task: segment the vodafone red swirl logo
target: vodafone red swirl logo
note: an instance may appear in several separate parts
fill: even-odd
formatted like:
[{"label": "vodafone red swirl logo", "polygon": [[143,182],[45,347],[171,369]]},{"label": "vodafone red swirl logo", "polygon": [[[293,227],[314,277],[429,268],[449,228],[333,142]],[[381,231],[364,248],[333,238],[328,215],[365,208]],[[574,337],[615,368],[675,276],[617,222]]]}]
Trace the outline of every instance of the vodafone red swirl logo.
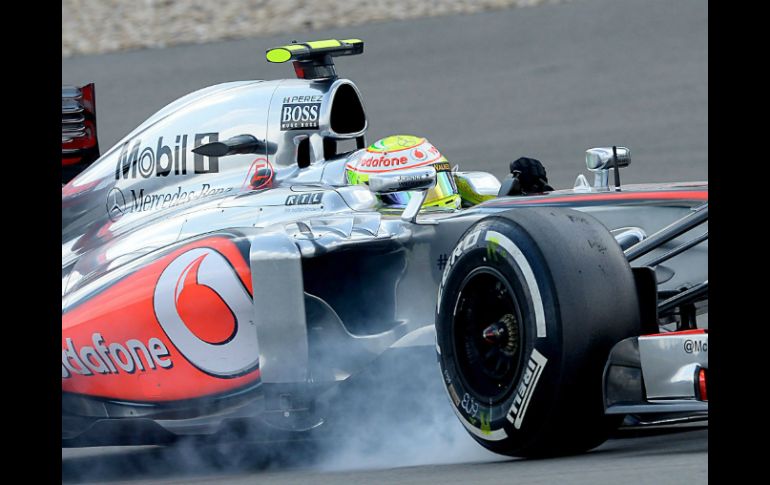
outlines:
[{"label": "vodafone red swirl logo", "polygon": [[417,148],[411,151],[413,152],[411,153],[413,158],[419,161],[424,161],[427,157],[426,153],[421,150]]},{"label": "vodafone red swirl logo", "polygon": [[223,255],[211,248],[196,248],[185,252],[172,261],[160,275],[155,289],[153,303],[158,322],[172,343],[189,362],[202,371],[214,376],[226,378],[241,376],[258,368],[257,332],[251,296],[233,267]]}]

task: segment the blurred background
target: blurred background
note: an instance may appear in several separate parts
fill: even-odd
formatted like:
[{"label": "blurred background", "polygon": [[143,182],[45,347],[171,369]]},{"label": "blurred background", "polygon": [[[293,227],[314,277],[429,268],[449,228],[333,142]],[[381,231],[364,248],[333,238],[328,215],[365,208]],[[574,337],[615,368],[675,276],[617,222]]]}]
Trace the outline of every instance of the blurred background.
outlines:
[{"label": "blurred background", "polygon": [[409,133],[427,137],[452,162],[467,170],[487,170],[501,178],[508,173],[508,163],[522,155],[537,158],[545,164],[551,183],[558,188],[571,187],[578,172],[584,172],[583,151],[593,146],[622,145],[632,149],[632,167],[623,172],[623,183],[708,180],[708,8],[706,0],[582,0],[560,1],[526,0],[382,0],[378,1],[224,0],[209,2],[202,0],[62,0],[62,84],[96,83],[99,141],[104,152],[149,115],[185,93],[216,83],[235,80],[293,78],[291,65],[269,65],[263,56],[266,49],[292,41],[355,37],[365,40],[365,55],[336,59],[339,76],[352,79],[360,87],[370,124],[368,142],[390,134]]},{"label": "blurred background", "polygon": [[62,56],[100,53],[139,48],[155,48],[181,44],[197,44],[228,39],[236,39],[334,27],[346,27],[381,21],[459,14],[512,7],[564,2],[570,0],[350,0],[343,2],[335,0],[222,0],[215,2],[207,0],[62,0]]}]

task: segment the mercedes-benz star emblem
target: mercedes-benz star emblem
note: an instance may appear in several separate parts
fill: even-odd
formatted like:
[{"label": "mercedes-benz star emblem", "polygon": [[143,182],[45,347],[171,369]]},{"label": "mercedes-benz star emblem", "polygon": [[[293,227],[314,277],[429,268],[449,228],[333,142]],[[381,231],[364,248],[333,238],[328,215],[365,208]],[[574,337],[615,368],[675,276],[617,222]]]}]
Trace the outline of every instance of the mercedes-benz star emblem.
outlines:
[{"label": "mercedes-benz star emblem", "polygon": [[108,214],[111,220],[115,221],[123,215],[125,204],[125,198],[121,190],[115,187],[108,194],[106,206]]}]

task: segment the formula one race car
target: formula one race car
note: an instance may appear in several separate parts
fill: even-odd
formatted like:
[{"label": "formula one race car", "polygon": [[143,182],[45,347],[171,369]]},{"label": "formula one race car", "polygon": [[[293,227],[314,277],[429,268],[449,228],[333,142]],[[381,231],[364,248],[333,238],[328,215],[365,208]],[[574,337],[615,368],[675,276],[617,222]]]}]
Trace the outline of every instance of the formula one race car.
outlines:
[{"label": "formula one race car", "polygon": [[99,157],[93,87],[62,89],[62,157],[69,174],[83,170],[62,187],[62,446],[161,442],[177,436],[208,435],[243,421],[290,434],[318,428],[325,420],[322,397],[360,374],[391,351],[428,351],[438,360],[426,365],[442,384],[454,413],[474,439],[495,452],[521,457],[581,452],[602,443],[627,415],[639,422],[708,417],[708,333],[702,324],[708,308],[707,229],[691,238],[692,229],[708,225],[708,183],[690,183],[620,186],[619,171],[630,163],[629,149],[619,147],[588,149],[585,163],[597,177],[592,187],[581,174],[572,190],[556,190],[526,181],[519,167],[502,183],[489,174],[454,170],[425,138],[396,135],[367,146],[365,139],[368,124],[358,88],[350,80],[337,78],[332,58],[363,53],[363,41],[350,39],[291,44],[266,51],[268,62],[293,62],[297,79],[233,82],[212,86],[182,97],[156,113]]}]

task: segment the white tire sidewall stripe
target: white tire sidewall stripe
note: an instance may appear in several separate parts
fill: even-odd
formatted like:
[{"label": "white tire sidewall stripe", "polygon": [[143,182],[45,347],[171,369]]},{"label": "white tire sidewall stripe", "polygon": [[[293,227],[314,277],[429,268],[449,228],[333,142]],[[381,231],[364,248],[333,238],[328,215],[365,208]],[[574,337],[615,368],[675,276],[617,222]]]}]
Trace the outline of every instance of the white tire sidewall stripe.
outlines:
[{"label": "white tire sidewall stripe", "polygon": [[526,257],[516,244],[507,237],[499,232],[488,230],[485,235],[485,241],[495,243],[509,253],[520,270],[527,284],[531,296],[535,314],[536,329],[537,337],[542,338],[547,337],[545,314],[541,294],[533,271]]}]

